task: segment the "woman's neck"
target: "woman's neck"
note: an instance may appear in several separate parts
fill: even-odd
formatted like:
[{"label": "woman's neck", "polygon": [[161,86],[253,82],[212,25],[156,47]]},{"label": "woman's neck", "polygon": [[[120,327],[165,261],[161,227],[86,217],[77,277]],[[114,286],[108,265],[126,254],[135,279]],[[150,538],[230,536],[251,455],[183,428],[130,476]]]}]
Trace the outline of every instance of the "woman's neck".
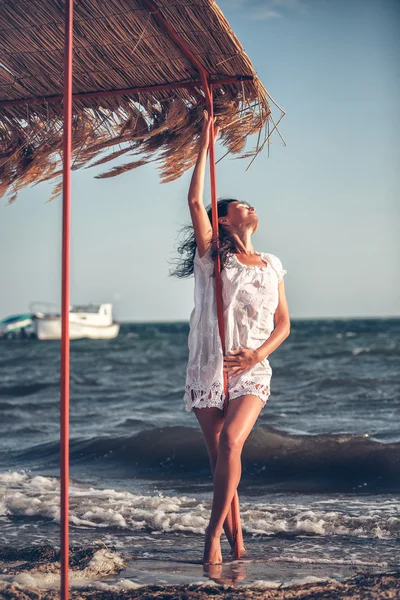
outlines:
[{"label": "woman's neck", "polygon": [[234,240],[236,248],[236,253],[250,256],[255,253],[251,240],[251,231],[247,230],[243,232],[236,232],[231,235]]}]

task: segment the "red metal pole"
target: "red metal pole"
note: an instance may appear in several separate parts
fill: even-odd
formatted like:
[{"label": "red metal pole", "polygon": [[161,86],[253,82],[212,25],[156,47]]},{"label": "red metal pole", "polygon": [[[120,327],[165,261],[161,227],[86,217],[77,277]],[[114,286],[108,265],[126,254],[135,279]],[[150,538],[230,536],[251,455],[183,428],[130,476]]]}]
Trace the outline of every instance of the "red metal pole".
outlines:
[{"label": "red metal pole", "polygon": [[69,474],[69,406],[70,384],[70,352],[69,329],[70,287],[70,199],[72,128],[72,57],[73,35],[73,0],[65,0],[65,35],[64,58],[64,87],[63,91],[64,111],[63,138],[63,186],[62,259],[62,322],[61,355],[60,402],[60,553],[61,575],[61,600],[68,600],[69,594],[68,569],[69,561],[69,494],[68,490]]},{"label": "red metal pole", "polygon": [[[187,44],[178,35],[162,14],[159,6],[152,0],[142,0],[142,2],[149,10],[160,28],[168,34],[171,39],[198,70],[205,96],[209,117],[213,123],[214,110],[212,92],[212,83],[206,70]],[[214,142],[214,128],[212,123],[210,134],[210,142],[209,146],[210,160],[211,193],[212,197],[212,220],[213,236],[219,245],[219,234],[217,208],[215,163]],[[232,517],[234,540],[234,558],[240,558],[240,549],[243,548],[243,539],[240,518],[238,494],[236,490],[230,509]],[[223,352],[225,355],[225,346],[224,325],[222,301],[222,292],[220,268],[220,258],[218,255],[215,261],[216,296],[217,302],[217,311],[219,332],[221,340]],[[225,416],[228,404],[228,380],[226,372],[223,372],[225,397],[224,408],[224,414]]]},{"label": "red metal pole", "polygon": [[[212,205],[212,220],[213,236],[219,248],[219,230],[217,208],[216,181],[215,155],[214,136],[214,126],[213,121],[214,115],[214,111],[212,91],[212,85],[206,82],[204,89],[206,96],[209,117],[211,120],[211,124],[209,148],[210,172],[211,193]],[[240,558],[243,546],[243,537],[240,516],[240,511],[238,494],[236,490],[230,508],[231,518],[233,527],[234,547],[234,558]],[[222,297],[221,268],[220,256],[218,254],[215,260],[215,279],[217,308],[218,324],[222,347],[224,356],[226,352]],[[223,372],[225,399],[224,404],[224,416],[226,416],[229,398],[228,385],[228,377],[226,371]]]},{"label": "red metal pole", "polygon": [[[216,181],[215,156],[214,133],[214,126],[213,121],[214,115],[214,111],[212,95],[212,88],[208,86],[207,93],[207,101],[209,117],[211,120],[211,125],[209,149],[210,176],[212,209],[212,220],[213,236],[219,247],[219,232],[217,208]],[[216,276],[215,280],[216,286],[216,293],[217,307],[218,323],[223,353],[225,356],[225,338],[223,317],[222,294],[221,275],[220,277],[221,267],[220,256],[218,255],[215,262]],[[228,380],[226,371],[223,372],[225,397],[224,408],[225,415],[228,403]]]}]

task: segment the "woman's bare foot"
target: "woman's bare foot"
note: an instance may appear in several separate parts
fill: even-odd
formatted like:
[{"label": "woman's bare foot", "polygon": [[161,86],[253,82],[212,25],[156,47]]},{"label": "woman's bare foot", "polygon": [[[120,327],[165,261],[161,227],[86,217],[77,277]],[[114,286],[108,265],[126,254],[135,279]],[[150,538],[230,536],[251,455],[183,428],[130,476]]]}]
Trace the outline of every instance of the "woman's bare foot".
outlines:
[{"label": "woman's bare foot", "polygon": [[[248,556],[249,553],[248,552],[247,548],[243,545],[240,549],[240,558],[244,558]],[[235,553],[234,551],[234,547],[231,548],[230,557],[233,558]]]},{"label": "woman's bare foot", "polygon": [[208,525],[205,531],[205,542],[203,558],[203,564],[207,565],[222,564],[222,557],[220,543],[220,538],[222,531],[218,534],[210,533]]}]

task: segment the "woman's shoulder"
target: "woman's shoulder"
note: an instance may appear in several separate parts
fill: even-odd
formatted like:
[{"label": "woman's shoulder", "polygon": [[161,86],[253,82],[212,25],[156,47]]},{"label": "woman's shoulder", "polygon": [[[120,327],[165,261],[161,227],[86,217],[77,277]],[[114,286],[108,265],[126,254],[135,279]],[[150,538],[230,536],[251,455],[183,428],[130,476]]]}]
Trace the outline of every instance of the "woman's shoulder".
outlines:
[{"label": "woman's shoulder", "polygon": [[268,252],[261,252],[261,254],[266,261],[270,263],[271,267],[274,269],[278,276],[278,281],[280,281],[287,272],[283,267],[281,259],[276,255],[272,253]]},{"label": "woman's shoulder", "polygon": [[270,252],[260,252],[260,254],[264,256],[269,257],[271,261],[280,261],[279,257],[276,255]]}]

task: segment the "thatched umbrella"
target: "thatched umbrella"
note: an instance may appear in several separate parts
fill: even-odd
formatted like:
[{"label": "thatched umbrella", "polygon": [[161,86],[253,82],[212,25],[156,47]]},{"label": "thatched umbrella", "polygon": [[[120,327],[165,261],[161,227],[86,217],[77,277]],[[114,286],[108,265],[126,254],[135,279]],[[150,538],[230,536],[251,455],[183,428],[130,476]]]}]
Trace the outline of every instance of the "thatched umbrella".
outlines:
[{"label": "thatched umbrella", "polygon": [[[273,121],[269,101],[273,101],[258,79],[250,61],[221,11],[212,0],[186,0],[177,4],[165,0],[81,0],[74,7],[73,0],[31,0],[28,5],[22,0],[0,0],[0,195],[6,195],[12,203],[23,186],[56,179],[53,197],[63,191],[62,334],[61,401],[61,464],[62,598],[68,597],[68,524],[69,314],[70,188],[70,169],[99,165],[125,155],[129,158],[125,164],[113,167],[96,177],[111,177],[129,171],[149,162],[158,163],[163,183],[175,179],[196,162],[198,141],[205,106],[221,128],[221,140],[227,151],[242,156],[248,134],[259,133],[256,147],[250,154],[254,159],[278,124]],[[214,147],[211,141],[210,153],[213,241],[218,244],[218,230]],[[215,264],[218,321],[223,351],[225,353],[219,256]],[[236,558],[242,543],[237,492],[231,506],[236,527]],[[224,371],[225,411],[228,392],[227,375]]]},{"label": "thatched umbrella", "polygon": [[[221,140],[229,152],[242,153],[247,135],[267,131],[272,117],[267,92],[257,78],[251,63],[222,13],[212,0],[187,0],[182,4],[164,0],[92,0],[79,0],[74,9],[74,54],[72,140],[73,169],[105,163],[117,157],[127,156],[126,163],[105,172],[97,177],[116,176],[151,161],[159,165],[162,181],[172,181],[194,164],[205,101],[204,79],[213,84],[214,110],[222,129]],[[61,176],[63,125],[63,82],[61,65],[63,60],[63,17],[64,3],[60,0],[32,0],[29,5],[17,0],[0,3],[0,195],[7,195],[11,203],[24,186]]]}]

